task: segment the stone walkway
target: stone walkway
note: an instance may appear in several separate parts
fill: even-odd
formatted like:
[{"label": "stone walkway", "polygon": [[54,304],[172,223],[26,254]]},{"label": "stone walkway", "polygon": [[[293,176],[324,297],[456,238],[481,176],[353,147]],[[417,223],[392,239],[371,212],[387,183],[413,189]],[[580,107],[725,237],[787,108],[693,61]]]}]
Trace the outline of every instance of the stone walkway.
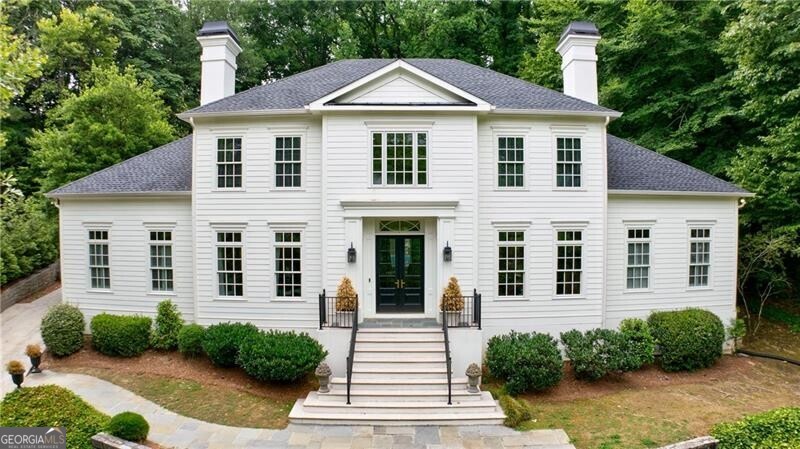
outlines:
[{"label": "stone walkway", "polygon": [[[193,449],[254,448],[306,448],[333,449],[337,448],[424,449],[467,448],[471,449],[492,448],[574,449],[563,430],[544,430],[520,432],[501,426],[411,426],[407,427],[290,425],[285,429],[280,430],[232,427],[208,423],[176,414],[131,392],[113,384],[90,376],[46,371],[26,378],[24,386],[54,384],[69,388],[99,410],[110,415],[125,411],[132,411],[142,414],[151,425],[149,439],[167,448]],[[3,362],[13,359],[25,360],[24,346],[33,342],[41,342],[38,330],[40,320],[49,305],[60,301],[60,291],[56,291],[30,304],[17,304],[2,312],[2,352]],[[3,378],[3,391],[9,391],[14,386],[6,374]]]}]

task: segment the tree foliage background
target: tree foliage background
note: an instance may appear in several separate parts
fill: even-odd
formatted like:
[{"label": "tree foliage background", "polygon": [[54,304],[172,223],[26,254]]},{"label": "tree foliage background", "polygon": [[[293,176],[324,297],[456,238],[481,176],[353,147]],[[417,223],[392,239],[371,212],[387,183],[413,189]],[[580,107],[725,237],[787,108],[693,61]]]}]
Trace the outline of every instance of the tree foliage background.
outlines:
[{"label": "tree foliage background", "polygon": [[[775,269],[784,281],[780,294],[792,294],[800,276],[798,262],[800,204],[800,9],[794,1],[733,0],[724,2],[681,2],[650,0],[596,1],[560,0],[510,1],[468,1],[400,0],[319,2],[315,1],[135,0],[8,0],[0,5],[0,119],[2,166],[25,196],[31,197],[166,142],[190,129],[173,115],[196,105],[199,97],[199,48],[193,37],[205,20],[228,20],[240,36],[244,50],[239,59],[237,91],[266,83],[342,58],[382,58],[415,57],[457,58],[558,90],[561,86],[560,57],[554,50],[564,26],[571,20],[590,20],[597,24],[603,37],[598,49],[601,103],[625,114],[609,126],[612,133],[739,184],[757,194],[741,211],[742,257],[751,260],[768,248],[777,248]],[[132,110],[142,112],[153,125],[125,121]],[[57,217],[44,201],[34,201],[52,221]],[[764,282],[759,275],[750,281],[754,289]]]}]

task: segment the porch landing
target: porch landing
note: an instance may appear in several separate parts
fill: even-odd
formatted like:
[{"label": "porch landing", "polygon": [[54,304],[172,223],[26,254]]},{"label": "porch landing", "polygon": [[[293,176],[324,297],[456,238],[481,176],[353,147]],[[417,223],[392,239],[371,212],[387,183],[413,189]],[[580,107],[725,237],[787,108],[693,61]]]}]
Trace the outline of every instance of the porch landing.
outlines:
[{"label": "porch landing", "polygon": [[374,319],[366,319],[361,323],[359,324],[359,328],[440,328],[441,324],[436,321],[436,319],[428,318],[378,318]]}]

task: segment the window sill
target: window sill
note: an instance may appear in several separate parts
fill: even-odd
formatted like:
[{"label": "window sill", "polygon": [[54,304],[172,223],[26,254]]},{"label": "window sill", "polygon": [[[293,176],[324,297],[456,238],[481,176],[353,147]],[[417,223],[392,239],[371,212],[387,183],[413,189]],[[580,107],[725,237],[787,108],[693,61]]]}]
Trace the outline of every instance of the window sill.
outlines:
[{"label": "window sill", "polygon": [[306,188],[302,187],[273,187],[268,191],[273,192],[306,192]]},{"label": "window sill", "polygon": [[583,295],[553,295],[551,299],[554,300],[585,300],[587,296]]},{"label": "window sill", "polygon": [[528,298],[524,296],[501,296],[497,295],[499,296],[495,296],[494,300],[500,302],[512,302],[529,301],[529,298]]},{"label": "window sill", "polygon": [[109,294],[113,294],[113,290],[109,289],[91,289],[91,288],[86,290],[87,293],[94,293]]},{"label": "window sill", "polygon": [[710,291],[714,290],[714,288],[709,286],[699,286],[697,287],[687,287],[686,290],[687,292],[706,291]]},{"label": "window sill", "polygon": [[567,187],[554,187],[551,191],[558,192],[588,192],[588,189],[584,187],[575,188]]},{"label": "window sill", "polygon": [[492,191],[499,192],[529,192],[532,190],[527,187],[495,187]]},{"label": "window sill", "polygon": [[212,188],[211,192],[246,192],[246,188],[241,187],[243,188]]},{"label": "window sill", "polygon": [[305,298],[299,297],[295,298],[291,297],[275,297],[270,300],[270,302],[306,302]]},{"label": "window sill", "polygon": [[217,296],[213,298],[214,301],[235,302],[247,302],[248,300],[244,297],[222,296]]},{"label": "window sill", "polygon": [[654,291],[652,288],[644,289],[627,289],[627,288],[623,290],[623,294],[628,294],[647,293],[654,293]]},{"label": "window sill", "polygon": [[371,185],[367,187],[370,189],[382,190],[401,189],[415,189],[417,190],[432,189],[432,186],[428,185]]},{"label": "window sill", "polygon": [[173,297],[178,295],[175,291],[149,291],[151,292],[145,293],[149,296],[171,296]]}]

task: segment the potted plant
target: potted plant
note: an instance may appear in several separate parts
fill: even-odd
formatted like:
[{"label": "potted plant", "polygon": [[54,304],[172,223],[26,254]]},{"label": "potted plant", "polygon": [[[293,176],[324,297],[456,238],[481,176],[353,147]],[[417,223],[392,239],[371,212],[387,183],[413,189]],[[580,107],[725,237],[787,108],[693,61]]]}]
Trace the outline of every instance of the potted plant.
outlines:
[{"label": "potted plant", "polygon": [[479,388],[480,380],[482,373],[482,371],[479,365],[475,363],[471,363],[468,367],[465,373],[468,379],[468,392],[473,393],[479,393]]},{"label": "potted plant", "polygon": [[321,393],[327,393],[331,390],[329,390],[330,377],[332,373],[331,368],[324,362],[319,364],[315,371],[320,386],[319,391]]},{"label": "potted plant", "polygon": [[458,281],[456,277],[450,277],[448,284],[443,292],[441,306],[441,310],[445,312],[446,317],[445,318],[448,325],[452,325],[459,322],[459,317],[464,308],[464,301]]},{"label": "potted plant", "polygon": [[37,344],[31,344],[26,347],[26,354],[29,358],[32,366],[30,370],[31,373],[41,373],[41,369],[39,369],[39,364],[40,366],[42,352],[41,347]]},{"label": "potted plant", "polygon": [[341,320],[340,324],[352,324],[354,319],[353,314],[356,308],[357,297],[357,293],[352,284],[352,281],[345,275],[341,280],[337,288],[335,307],[337,312],[337,317]]},{"label": "potted plant", "polygon": [[7,366],[7,370],[11,375],[13,383],[20,389],[22,382],[23,384],[25,370],[24,366],[21,362],[16,360],[11,360]]}]

